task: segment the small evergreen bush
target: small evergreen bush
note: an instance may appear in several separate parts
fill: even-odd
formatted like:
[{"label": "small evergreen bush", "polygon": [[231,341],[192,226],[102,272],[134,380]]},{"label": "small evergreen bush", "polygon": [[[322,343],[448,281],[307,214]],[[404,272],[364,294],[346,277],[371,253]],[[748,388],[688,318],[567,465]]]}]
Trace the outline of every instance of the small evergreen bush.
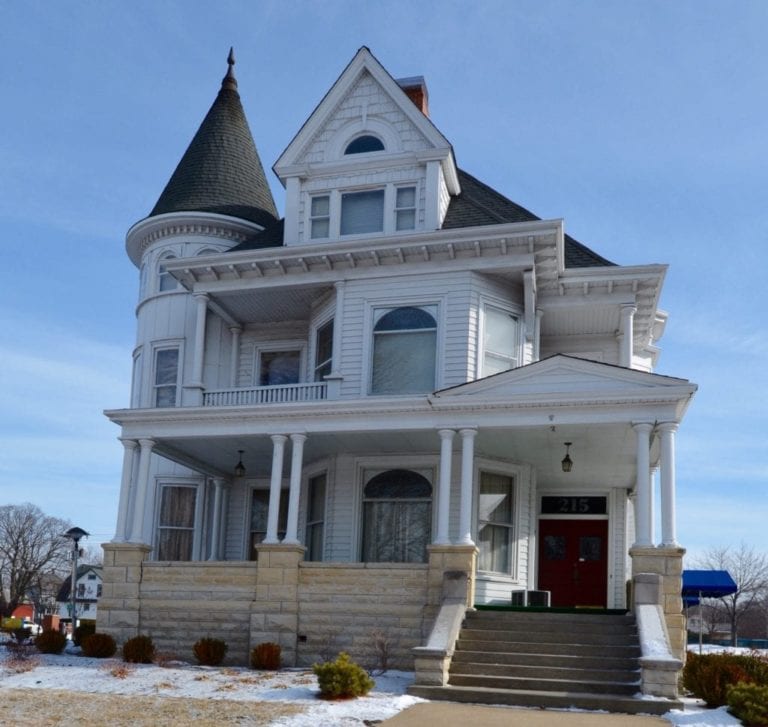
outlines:
[{"label": "small evergreen bush", "polygon": [[768,686],[768,662],[755,655],[740,655],[728,653],[698,655],[689,651],[683,673],[683,686],[697,697],[703,699],[708,707],[712,708],[726,705],[729,688],[741,682]]},{"label": "small evergreen bush", "polygon": [[117,650],[117,646],[113,637],[108,634],[102,633],[92,633],[83,638],[81,645],[83,655],[94,658],[108,658],[114,656]]},{"label": "small evergreen bush", "polygon": [[251,668],[265,670],[277,670],[280,668],[281,654],[281,648],[279,644],[271,642],[266,642],[258,644],[251,652],[250,659]]},{"label": "small evergreen bush", "polygon": [[94,622],[85,622],[81,621],[80,625],[74,630],[73,639],[74,646],[81,646],[84,639],[88,636],[96,632],[96,627]]},{"label": "small evergreen bush", "polygon": [[155,648],[151,637],[144,635],[139,635],[126,641],[123,646],[122,651],[123,660],[130,663],[139,663],[148,664],[153,662],[155,654]]},{"label": "small evergreen bush", "polygon": [[364,669],[352,661],[347,653],[341,652],[335,661],[327,662],[313,665],[313,671],[317,677],[320,690],[320,697],[327,699],[341,699],[352,698],[365,695],[374,687],[375,683]]},{"label": "small evergreen bush", "polygon": [[199,664],[207,666],[216,666],[222,663],[228,649],[226,642],[216,638],[206,637],[200,639],[194,644],[193,649],[194,654]]},{"label": "small evergreen bush", "polygon": [[54,629],[46,629],[36,636],[34,643],[40,653],[53,654],[60,654],[64,649],[67,640],[65,635],[59,631]]},{"label": "small evergreen bush", "polygon": [[728,689],[727,702],[730,712],[748,727],[763,727],[768,724],[768,686],[744,683],[740,683]]}]

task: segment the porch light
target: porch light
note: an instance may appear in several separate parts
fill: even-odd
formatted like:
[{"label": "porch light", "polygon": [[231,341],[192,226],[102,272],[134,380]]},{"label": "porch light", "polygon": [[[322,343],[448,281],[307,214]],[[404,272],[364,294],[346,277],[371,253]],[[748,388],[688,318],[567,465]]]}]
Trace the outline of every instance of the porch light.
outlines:
[{"label": "porch light", "polygon": [[237,477],[244,477],[246,472],[246,468],[244,466],[242,460],[242,456],[245,450],[238,450],[239,456],[239,460],[237,464],[234,469],[234,475]]},{"label": "porch light", "polygon": [[566,473],[570,472],[572,470],[573,462],[569,454],[569,449],[572,444],[571,442],[565,442],[566,451],[565,457],[561,460],[562,471]]}]

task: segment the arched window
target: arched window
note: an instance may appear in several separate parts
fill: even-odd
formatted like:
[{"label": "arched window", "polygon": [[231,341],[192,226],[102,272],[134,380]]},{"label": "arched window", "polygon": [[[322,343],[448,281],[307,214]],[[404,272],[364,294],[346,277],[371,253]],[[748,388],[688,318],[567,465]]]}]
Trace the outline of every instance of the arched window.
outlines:
[{"label": "arched window", "polygon": [[435,320],[436,306],[414,307],[410,306],[391,309],[382,309],[376,312],[373,336],[373,360],[371,384],[371,394],[402,394],[425,393],[433,391],[435,386],[436,342],[437,325]]},{"label": "arched window", "polygon": [[171,254],[167,254],[162,257],[159,265],[158,266],[158,289],[160,292],[174,290],[177,286],[177,280],[166,270],[165,263],[176,258]]},{"label": "arched window", "polygon": [[366,562],[400,562],[405,563],[426,562],[431,530],[432,486],[423,475],[409,470],[396,469],[384,472],[370,478],[364,487],[363,514],[363,537],[362,560]]},{"label": "arched window", "polygon": [[372,135],[364,135],[356,138],[349,143],[346,148],[344,154],[346,155],[382,151],[385,149],[383,142],[379,138]]}]

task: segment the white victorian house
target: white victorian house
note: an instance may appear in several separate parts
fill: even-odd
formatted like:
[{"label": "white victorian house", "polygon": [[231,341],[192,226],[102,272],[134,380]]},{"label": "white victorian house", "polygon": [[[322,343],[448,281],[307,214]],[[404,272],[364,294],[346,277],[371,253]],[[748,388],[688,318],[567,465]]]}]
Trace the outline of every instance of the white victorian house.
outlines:
[{"label": "white victorian house", "polygon": [[649,604],[659,613],[671,660],[681,655],[684,637],[678,584],[682,552],[675,534],[675,434],[695,389],[688,380],[653,373],[667,316],[658,306],[667,266],[613,264],[566,234],[563,219],[543,220],[457,167],[453,148],[428,115],[426,85],[421,77],[395,80],[366,48],[361,47],[272,167],[285,191],[285,214],[280,220],[238,95],[232,59],[217,97],[151,213],[128,230],[126,248],[140,278],[131,408],[106,412],[120,428],[125,451],[116,535],[105,547],[105,593],[99,609],[99,627],[123,638],[141,631],[177,646],[218,630],[237,659],[262,640],[280,641],[286,663],[310,663],[329,641],[361,653],[374,627],[388,631],[400,662],[413,669],[412,647],[425,646],[456,595],[448,581],[460,572],[462,607],[526,602],[529,591],[553,607],[632,610],[648,589],[630,587],[637,576],[653,575]]}]

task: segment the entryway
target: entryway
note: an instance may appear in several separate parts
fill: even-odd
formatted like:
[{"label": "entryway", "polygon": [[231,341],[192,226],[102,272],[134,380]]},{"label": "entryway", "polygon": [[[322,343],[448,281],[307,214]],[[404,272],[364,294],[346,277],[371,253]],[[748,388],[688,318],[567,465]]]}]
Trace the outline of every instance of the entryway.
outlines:
[{"label": "entryway", "polygon": [[551,591],[551,607],[592,607],[605,608],[607,604],[607,581],[608,521],[604,519],[573,520],[569,519],[539,519],[539,566],[538,589]]}]

